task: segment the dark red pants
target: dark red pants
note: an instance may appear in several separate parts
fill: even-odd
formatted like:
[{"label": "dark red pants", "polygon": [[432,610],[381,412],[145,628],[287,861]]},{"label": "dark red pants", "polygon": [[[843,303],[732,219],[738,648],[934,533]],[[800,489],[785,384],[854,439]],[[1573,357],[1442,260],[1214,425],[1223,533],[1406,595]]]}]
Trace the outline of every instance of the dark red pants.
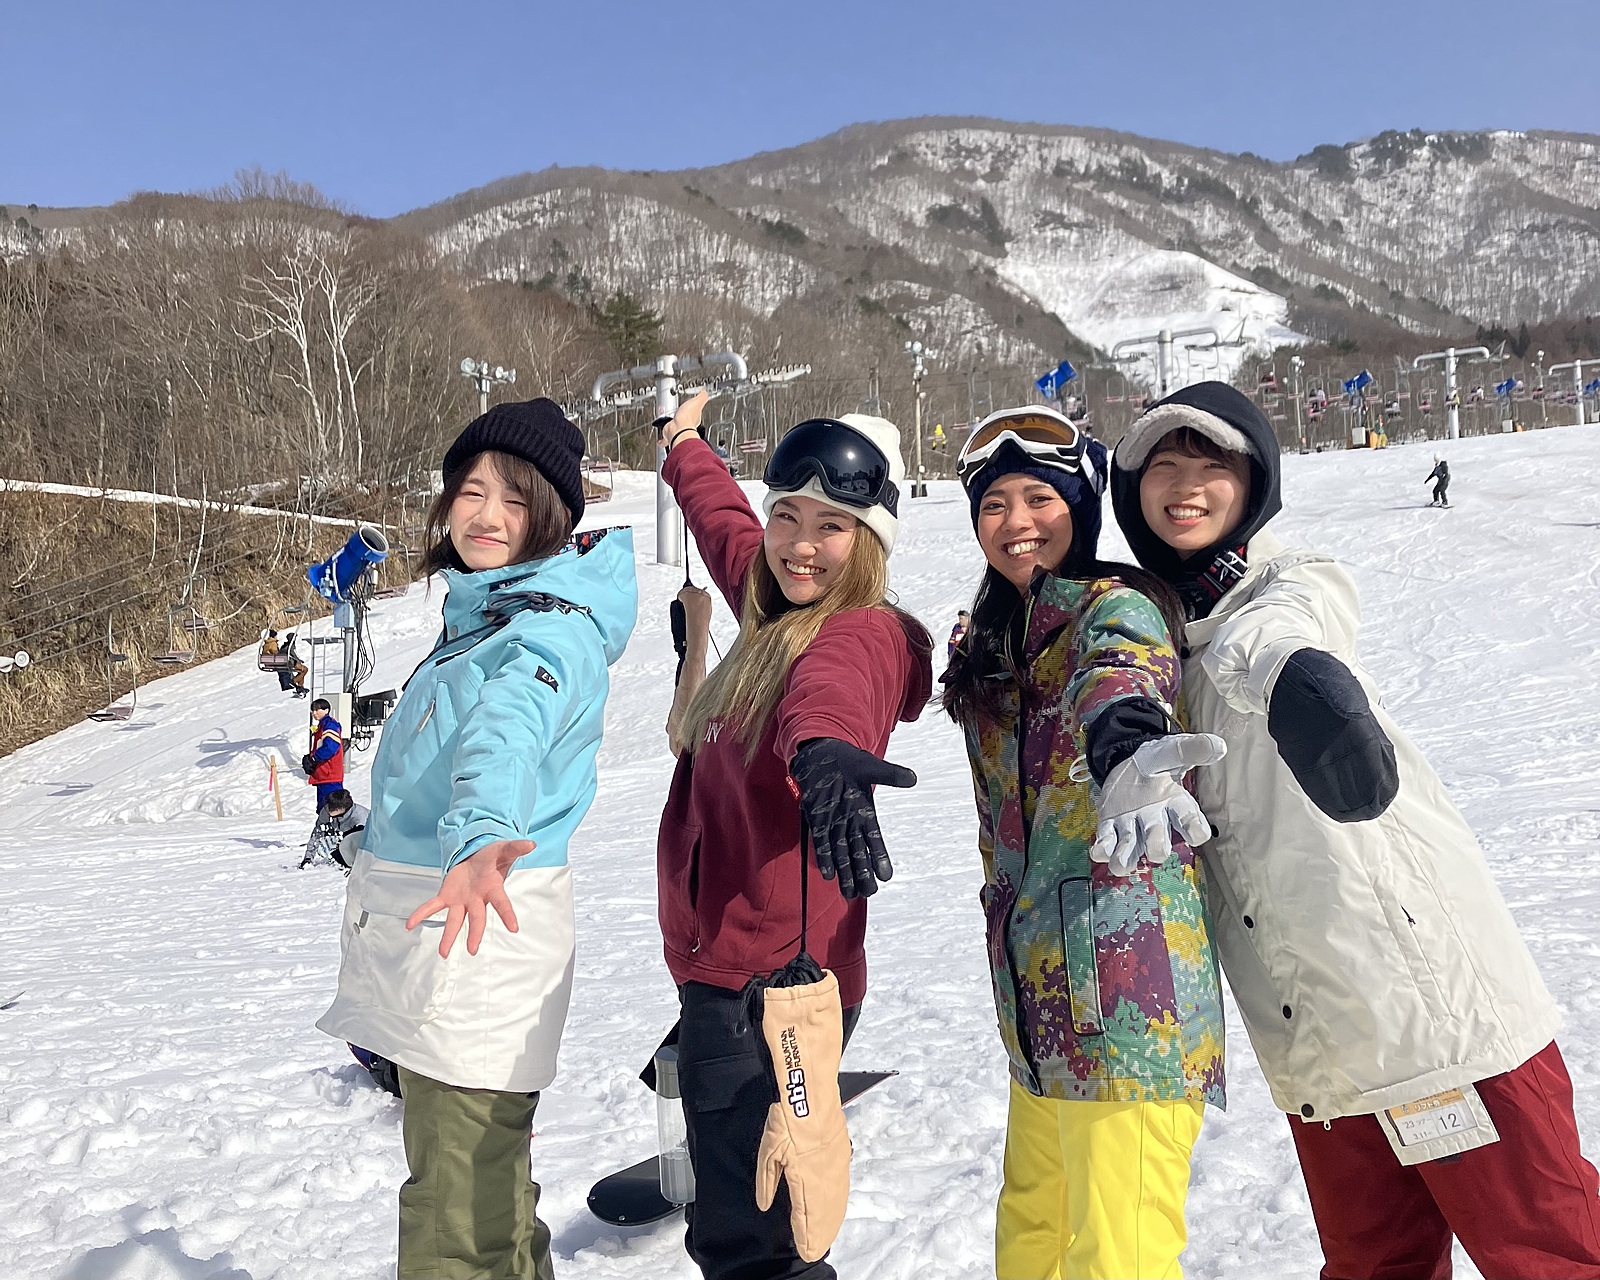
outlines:
[{"label": "dark red pants", "polygon": [[1413,1166],[1401,1166],[1374,1116],[1345,1117],[1325,1125],[1288,1117],[1324,1252],[1323,1280],[1449,1280],[1453,1234],[1488,1280],[1597,1280],[1600,1276],[1600,1175],[1581,1155],[1570,1078],[1554,1042],[1514,1070],[1478,1083],[1477,1090],[1495,1124],[1501,1141],[1454,1156]]}]

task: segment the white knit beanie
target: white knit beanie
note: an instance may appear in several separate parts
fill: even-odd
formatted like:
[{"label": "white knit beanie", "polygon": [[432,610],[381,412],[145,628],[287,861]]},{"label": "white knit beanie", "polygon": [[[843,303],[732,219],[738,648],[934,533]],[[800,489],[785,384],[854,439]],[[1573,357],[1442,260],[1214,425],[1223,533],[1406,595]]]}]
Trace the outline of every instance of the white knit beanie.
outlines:
[{"label": "white knit beanie", "polygon": [[[813,475],[801,489],[789,491],[768,490],[763,502],[764,514],[769,518],[778,499],[797,495],[809,497],[849,512],[874,532],[884,546],[886,553],[892,553],[898,533],[898,518],[880,503],[865,509],[839,502],[826,494],[817,478]],[[900,450],[900,432],[896,426],[884,418],[851,412],[836,419],[868,439],[888,459],[890,480],[898,489],[905,477],[905,466]]]}]

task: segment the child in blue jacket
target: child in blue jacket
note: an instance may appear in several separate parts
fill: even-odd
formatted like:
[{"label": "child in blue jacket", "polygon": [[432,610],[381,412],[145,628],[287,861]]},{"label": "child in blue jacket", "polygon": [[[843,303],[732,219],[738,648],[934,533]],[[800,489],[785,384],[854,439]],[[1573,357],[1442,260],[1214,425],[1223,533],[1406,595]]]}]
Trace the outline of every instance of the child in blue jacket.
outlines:
[{"label": "child in blue jacket", "polygon": [[428,572],[440,572],[448,585],[443,634],[407,684],[373,760],[371,818],[351,878],[344,920],[338,996],[318,1027],[397,1063],[405,1108],[403,1134],[410,1177],[401,1189],[398,1278],[550,1277],[549,1232],[536,1216],[539,1187],[529,1179],[529,1140],[538,1093],[552,1081],[573,977],[574,913],[567,845],[594,796],[610,664],[619,658],[635,623],[637,600],[631,532],[621,528],[571,537],[584,506],[580,469],[583,436],[550,399],[497,406],[468,426],[444,456],[444,490],[429,515]]}]

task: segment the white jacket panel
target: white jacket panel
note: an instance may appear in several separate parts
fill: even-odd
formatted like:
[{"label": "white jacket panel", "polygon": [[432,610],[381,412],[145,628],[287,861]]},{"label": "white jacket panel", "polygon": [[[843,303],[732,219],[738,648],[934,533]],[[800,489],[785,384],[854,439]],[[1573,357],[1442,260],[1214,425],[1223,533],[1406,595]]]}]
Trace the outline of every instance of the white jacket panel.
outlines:
[{"label": "white jacket panel", "polygon": [[[1354,581],[1329,557],[1287,549],[1265,531],[1248,545],[1249,571],[1205,618],[1189,626],[1184,691],[1191,730],[1219,733],[1230,747],[1224,762],[1195,772],[1197,796],[1217,834],[1204,848],[1217,948],[1278,1107],[1317,1121],[1368,1113],[1513,1069],[1554,1039],[1560,1017],[1506,907],[1475,838],[1428,763],[1379,704],[1376,688],[1355,655],[1359,610]],[[1291,653],[1306,646],[1330,651],[1358,677],[1396,754],[1400,790],[1387,811],[1375,820],[1343,825],[1323,815],[1300,788],[1268,732],[1267,707],[1278,674]]]},{"label": "white jacket panel", "polygon": [[381,1055],[424,1076],[459,1087],[530,1093],[548,1088],[553,1079],[573,981],[575,925],[570,867],[516,866],[506,878],[506,889],[519,923],[519,933],[510,933],[492,909],[478,955],[468,955],[464,929],[446,960],[438,956],[444,913],[408,932],[404,921],[439,890],[440,870],[379,860],[362,850],[352,873],[341,936],[342,958],[337,998],[316,1025],[323,1031]]}]

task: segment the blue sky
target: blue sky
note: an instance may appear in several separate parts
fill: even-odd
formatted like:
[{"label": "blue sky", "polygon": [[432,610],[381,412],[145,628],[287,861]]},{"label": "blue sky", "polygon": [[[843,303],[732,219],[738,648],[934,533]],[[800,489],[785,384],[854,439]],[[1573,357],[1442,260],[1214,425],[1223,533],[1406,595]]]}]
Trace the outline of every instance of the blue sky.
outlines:
[{"label": "blue sky", "polygon": [[1398,0],[1085,3],[820,0],[652,4],[629,1],[466,5],[288,0],[251,4],[170,0],[29,0],[9,7],[0,29],[0,200],[15,205],[105,204],[140,189],[193,190],[219,185],[244,166],[287,171],[362,213],[392,215],[508,174],[559,164],[664,169],[716,163],[809,140],[856,121],[943,113],[1102,126],[1280,159],[1389,128],[1548,128],[1600,133],[1600,3],[1595,0]]}]

